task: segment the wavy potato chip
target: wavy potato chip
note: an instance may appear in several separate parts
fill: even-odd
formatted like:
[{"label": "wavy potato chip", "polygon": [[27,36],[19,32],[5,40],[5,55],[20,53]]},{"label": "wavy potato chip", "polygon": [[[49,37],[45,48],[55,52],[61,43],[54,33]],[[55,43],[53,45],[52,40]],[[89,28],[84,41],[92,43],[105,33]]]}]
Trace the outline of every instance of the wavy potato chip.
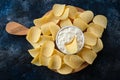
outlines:
[{"label": "wavy potato chip", "polygon": [[52,22],[50,22],[49,27],[49,29],[52,35],[54,41],[56,39],[56,35],[57,33],[60,29],[60,27],[54,23]]},{"label": "wavy potato chip", "polygon": [[33,49],[28,50],[28,51],[32,57],[35,57],[40,53],[41,47]]},{"label": "wavy potato chip", "polygon": [[88,23],[93,19],[94,15],[95,14],[91,11],[87,10],[85,11],[80,14],[80,18],[86,22],[87,23]]},{"label": "wavy potato chip", "polygon": [[31,27],[28,32],[27,35],[27,40],[34,43],[38,42],[39,39],[41,35],[41,31],[40,28],[36,27]]},{"label": "wavy potato chip", "polygon": [[57,54],[58,55],[62,58],[64,57],[64,53],[61,52],[56,49],[55,48],[53,54]]},{"label": "wavy potato chip", "polygon": [[77,15],[78,9],[77,11],[76,7],[69,5],[65,6],[68,8],[69,8],[69,16],[71,19],[75,19]]},{"label": "wavy potato chip", "polygon": [[72,72],[77,72],[87,67],[89,64],[85,62],[86,63],[84,63],[79,67],[73,70],[75,71]]},{"label": "wavy potato chip", "polygon": [[107,24],[107,18],[103,15],[96,15],[93,19],[93,21],[94,23],[99,25],[103,27],[104,28],[106,28]]},{"label": "wavy potato chip", "polygon": [[84,22],[84,21],[79,18],[76,18],[75,20],[74,18],[73,25],[79,27],[83,32],[88,26],[88,24]]},{"label": "wavy potato chip", "polygon": [[103,44],[101,39],[98,39],[96,45],[92,47],[92,50],[96,52],[98,52],[102,50],[103,48]]},{"label": "wavy potato chip", "polygon": [[85,40],[85,44],[88,45],[92,46],[96,45],[97,39],[97,37],[93,34],[90,32],[85,32],[84,35]]},{"label": "wavy potato chip", "polygon": [[65,64],[63,64],[61,68],[57,70],[58,73],[63,74],[68,74],[72,73],[73,69],[67,65]]},{"label": "wavy potato chip", "polygon": [[41,29],[41,31],[43,35],[50,35],[51,33],[49,28],[50,24],[50,22],[44,24],[40,27]]},{"label": "wavy potato chip", "polygon": [[53,8],[52,9],[55,16],[61,16],[63,13],[65,9],[65,4],[54,4]]},{"label": "wavy potato chip", "polygon": [[80,55],[87,63],[92,64],[95,59],[97,56],[97,54],[93,51],[89,49],[85,48],[83,48],[81,52],[80,50],[80,53],[77,54]]},{"label": "wavy potato chip", "polygon": [[38,66],[42,66],[41,65],[39,61],[39,55],[41,54],[37,54],[37,56],[35,56],[33,60],[32,59],[31,63]]},{"label": "wavy potato chip", "polygon": [[44,55],[46,57],[50,57],[53,53],[55,46],[54,42],[52,41],[47,41],[42,45],[41,50],[42,55]]},{"label": "wavy potato chip", "polygon": [[66,20],[62,20],[60,23],[61,28],[62,27],[67,26],[73,26],[71,20],[69,19],[64,19]]},{"label": "wavy potato chip", "polygon": [[69,61],[70,65],[68,65],[74,69],[78,68],[79,67],[83,64],[84,60],[80,57],[77,55],[71,55],[69,59]]},{"label": "wavy potato chip", "polygon": [[88,28],[87,27],[87,32],[90,32],[97,36],[99,39],[101,37],[104,30],[102,27],[96,24],[92,23],[91,22]]},{"label": "wavy potato chip", "polygon": [[39,59],[40,64],[44,66],[48,66],[50,62],[51,58],[52,57],[46,57],[41,55],[40,54]]},{"label": "wavy potato chip", "polygon": [[70,54],[73,54],[77,52],[78,50],[78,46],[76,37],[73,38],[75,39],[71,40],[73,41],[67,44],[65,44],[66,51]]},{"label": "wavy potato chip", "polygon": [[60,69],[62,64],[62,61],[60,56],[56,54],[55,54],[52,56],[51,57],[48,67],[51,69]]},{"label": "wavy potato chip", "polygon": [[62,16],[60,16],[60,19],[63,20],[67,19],[69,15],[69,8],[66,8]]},{"label": "wavy potato chip", "polygon": [[59,18],[54,16],[53,11],[53,10],[50,11],[42,17],[37,19],[34,19],[33,24],[34,22],[35,26],[41,27],[40,26],[51,21],[56,22],[54,23],[58,23],[59,22]]}]

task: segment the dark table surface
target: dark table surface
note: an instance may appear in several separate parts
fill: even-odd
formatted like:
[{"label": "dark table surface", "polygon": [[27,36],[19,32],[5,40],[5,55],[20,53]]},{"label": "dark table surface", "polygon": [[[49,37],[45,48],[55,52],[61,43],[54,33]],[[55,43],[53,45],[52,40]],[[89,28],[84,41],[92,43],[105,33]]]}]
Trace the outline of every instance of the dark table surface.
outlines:
[{"label": "dark table surface", "polygon": [[[118,0],[0,0],[0,80],[120,80],[120,1]],[[88,66],[87,68],[79,72],[72,74],[64,76],[56,73],[50,70],[45,67],[38,67],[34,65],[33,65],[29,62],[33,59],[32,58],[27,51],[27,50],[31,48],[31,45],[26,41],[25,36],[15,36],[8,34],[5,30],[6,23],[10,21],[15,21],[20,23],[28,27],[34,26],[33,25],[33,19],[40,17],[44,14],[49,10],[50,10],[55,3],[59,3],[68,4],[83,8],[83,9],[87,10],[91,10],[96,14],[101,14],[105,15],[108,19],[108,24],[107,28],[104,32],[102,39],[104,44],[104,49],[100,52],[99,53],[97,58],[94,62],[93,65]]]}]

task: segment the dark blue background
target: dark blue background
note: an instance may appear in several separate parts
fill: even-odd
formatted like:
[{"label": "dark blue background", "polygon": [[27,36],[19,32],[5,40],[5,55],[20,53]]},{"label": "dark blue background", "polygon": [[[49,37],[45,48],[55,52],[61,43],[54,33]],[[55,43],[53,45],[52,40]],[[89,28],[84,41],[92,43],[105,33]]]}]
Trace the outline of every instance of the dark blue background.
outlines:
[{"label": "dark blue background", "polygon": [[[0,80],[120,80],[120,1],[118,0],[0,0]],[[104,32],[102,39],[104,44],[104,49],[99,53],[97,58],[93,64],[89,66],[85,69],[79,72],[72,74],[64,76],[56,73],[50,70],[45,67],[38,67],[34,65],[33,65],[29,62],[33,59],[32,58],[27,51],[27,50],[31,48],[31,45],[26,41],[25,36],[15,36],[8,34],[5,30],[6,23],[10,21],[15,21],[20,23],[28,27],[32,26],[33,24],[33,19],[40,17],[44,14],[49,10],[51,9],[54,3],[61,3],[68,4],[83,8],[83,9],[87,10],[87,9],[91,10],[96,14],[101,14],[105,15],[108,19],[108,24],[107,28]]]}]

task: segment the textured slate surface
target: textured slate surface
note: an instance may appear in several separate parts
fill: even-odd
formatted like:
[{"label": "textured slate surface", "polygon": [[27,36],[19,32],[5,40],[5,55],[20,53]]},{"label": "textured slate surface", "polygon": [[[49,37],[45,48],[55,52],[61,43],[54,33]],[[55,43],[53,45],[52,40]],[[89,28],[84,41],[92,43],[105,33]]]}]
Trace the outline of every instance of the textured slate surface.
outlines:
[{"label": "textured slate surface", "polygon": [[[120,71],[120,5],[120,1],[118,0],[0,0],[0,80],[120,80],[120,75],[119,77]],[[95,14],[102,14],[108,17],[108,24],[107,28],[104,33],[102,39],[104,44],[104,48],[99,54],[93,65],[89,66],[85,69],[81,71],[74,74],[63,76],[52,71],[44,67],[38,67],[31,64],[30,62],[33,58],[28,54],[27,49],[31,48],[31,45],[25,40],[25,36],[19,37],[20,36],[15,36],[8,34],[5,30],[5,26],[7,22],[11,21],[15,21],[20,23],[28,27],[32,26],[33,24],[32,20],[36,18],[40,17],[50,9],[54,3],[61,3],[68,4],[80,7],[87,10],[88,9],[92,10]]]}]

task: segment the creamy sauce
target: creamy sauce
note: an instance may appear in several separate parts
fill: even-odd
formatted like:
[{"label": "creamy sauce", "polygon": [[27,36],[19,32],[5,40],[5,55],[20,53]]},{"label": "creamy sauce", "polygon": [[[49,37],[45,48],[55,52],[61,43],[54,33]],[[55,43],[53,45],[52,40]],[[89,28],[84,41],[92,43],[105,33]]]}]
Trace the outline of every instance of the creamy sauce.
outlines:
[{"label": "creamy sauce", "polygon": [[65,43],[66,44],[72,41],[75,36],[77,39],[77,45],[78,43],[77,47],[78,45],[78,51],[76,52],[79,52],[82,48],[84,44],[84,36],[82,31],[78,28],[74,26],[68,26],[61,28],[58,32],[56,38],[56,44],[59,50],[64,53],[66,54],[70,54],[68,53],[67,52],[65,47]]}]

